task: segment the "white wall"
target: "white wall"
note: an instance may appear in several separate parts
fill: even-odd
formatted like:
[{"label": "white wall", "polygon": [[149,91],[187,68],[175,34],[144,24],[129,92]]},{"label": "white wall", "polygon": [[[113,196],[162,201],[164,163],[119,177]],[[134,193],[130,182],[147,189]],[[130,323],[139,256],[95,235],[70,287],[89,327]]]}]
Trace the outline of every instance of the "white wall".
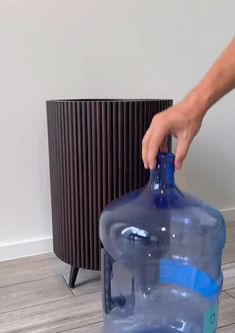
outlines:
[{"label": "white wall", "polygon": [[[0,159],[0,259],[44,251],[50,249],[51,223],[48,156],[45,99],[56,98],[121,97],[152,98],[168,97],[178,101],[198,81],[233,36],[235,4],[234,0],[176,0],[0,0]],[[179,184],[187,190],[193,192],[222,209],[235,209],[235,153],[234,149],[235,135],[235,94],[231,93],[213,108],[206,118],[203,128],[193,144],[185,166],[178,174]]]}]

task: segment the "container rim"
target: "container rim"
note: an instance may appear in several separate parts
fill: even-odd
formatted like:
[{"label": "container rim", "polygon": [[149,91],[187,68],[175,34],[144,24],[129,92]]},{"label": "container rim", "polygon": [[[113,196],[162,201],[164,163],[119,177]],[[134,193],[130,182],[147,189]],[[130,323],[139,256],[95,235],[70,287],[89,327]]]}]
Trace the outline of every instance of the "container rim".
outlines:
[{"label": "container rim", "polygon": [[173,99],[166,98],[158,99],[151,98],[149,99],[139,98],[141,99],[136,98],[130,99],[113,98],[113,99],[100,98],[94,99],[96,98],[89,98],[87,99],[50,99],[46,101],[49,102],[146,102],[152,102],[150,101],[157,102],[155,101],[160,102],[164,101],[167,102],[173,102]]}]

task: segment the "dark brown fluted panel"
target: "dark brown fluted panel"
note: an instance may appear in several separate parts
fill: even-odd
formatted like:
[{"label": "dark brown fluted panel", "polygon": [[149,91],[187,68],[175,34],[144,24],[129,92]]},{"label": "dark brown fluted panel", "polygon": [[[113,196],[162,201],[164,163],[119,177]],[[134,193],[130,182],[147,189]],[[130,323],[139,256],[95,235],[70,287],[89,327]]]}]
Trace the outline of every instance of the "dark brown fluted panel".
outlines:
[{"label": "dark brown fluted panel", "polygon": [[129,191],[139,188],[147,182],[148,173],[144,170],[141,158],[141,144],[142,138],[149,125],[153,115],[173,105],[171,100],[63,100],[54,101],[47,101],[47,110],[50,166],[52,213],[54,251],[59,258],[72,266],[90,269],[100,269],[100,247],[98,227],[99,216],[102,210],[107,203]]}]

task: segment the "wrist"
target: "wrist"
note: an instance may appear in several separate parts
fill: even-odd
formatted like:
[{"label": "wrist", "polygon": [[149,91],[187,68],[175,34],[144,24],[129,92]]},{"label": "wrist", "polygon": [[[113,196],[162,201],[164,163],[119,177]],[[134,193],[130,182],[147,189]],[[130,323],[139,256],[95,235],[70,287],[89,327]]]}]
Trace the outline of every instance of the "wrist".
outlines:
[{"label": "wrist", "polygon": [[208,83],[204,82],[202,82],[194,88],[193,88],[191,92],[186,96],[185,101],[189,106],[192,111],[193,115],[194,116],[203,118],[208,110],[214,103],[214,98],[215,92],[213,88]]}]

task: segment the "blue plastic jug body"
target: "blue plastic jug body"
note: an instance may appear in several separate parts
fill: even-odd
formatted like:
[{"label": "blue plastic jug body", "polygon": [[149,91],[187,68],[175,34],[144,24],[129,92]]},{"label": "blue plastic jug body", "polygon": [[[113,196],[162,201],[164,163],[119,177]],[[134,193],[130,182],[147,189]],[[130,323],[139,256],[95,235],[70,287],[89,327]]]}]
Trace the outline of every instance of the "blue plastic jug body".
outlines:
[{"label": "blue plastic jug body", "polygon": [[108,205],[103,212],[100,219],[100,237],[104,247],[102,258],[103,301],[104,317],[104,333],[212,333],[216,333],[218,314],[218,305],[223,279],[221,271],[221,258],[226,236],[226,229],[224,219],[219,211],[188,194],[182,192],[175,186],[174,177],[174,155],[170,153],[159,153],[157,167],[151,173],[149,182],[144,189],[130,193]]}]

